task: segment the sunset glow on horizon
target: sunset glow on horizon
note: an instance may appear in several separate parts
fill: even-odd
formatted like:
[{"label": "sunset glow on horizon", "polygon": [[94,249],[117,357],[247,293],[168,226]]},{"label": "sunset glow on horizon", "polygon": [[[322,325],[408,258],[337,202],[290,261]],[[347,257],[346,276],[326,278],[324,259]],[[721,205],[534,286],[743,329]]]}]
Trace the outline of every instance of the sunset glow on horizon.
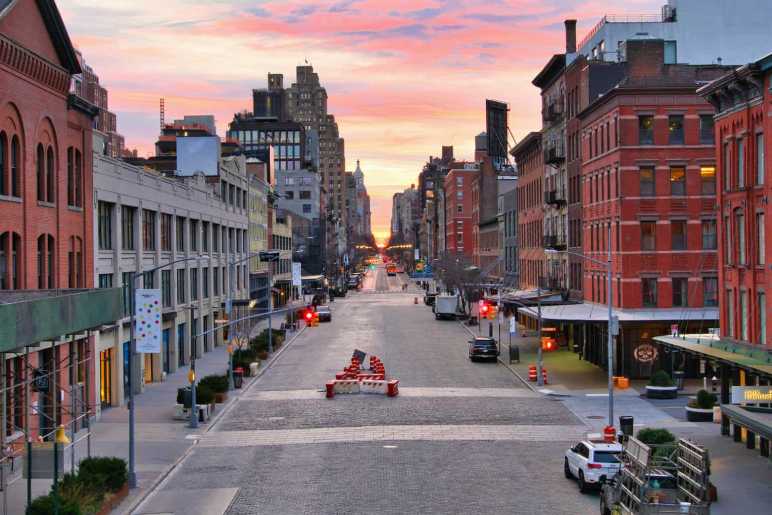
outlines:
[{"label": "sunset glow on horizon", "polygon": [[[127,149],[138,148],[140,155],[152,155],[159,130],[159,98],[165,98],[166,121],[192,114],[214,114],[221,138],[235,112],[252,109],[252,88],[266,88],[267,73],[284,73],[285,87],[295,81],[295,66],[310,62],[328,93],[328,112],[334,114],[345,142],[347,169],[353,170],[359,160],[371,198],[373,234],[380,244],[388,240],[392,195],[413,185],[427,158],[438,155],[442,145],[453,145],[456,159],[472,159],[475,135],[485,130],[485,98],[497,99],[510,104],[509,128],[517,139],[541,126],[539,92],[530,82],[553,54],[564,52],[563,20],[578,18],[580,40],[604,14],[620,10],[620,3],[603,0],[332,0],[317,1],[175,0],[154,3],[147,0],[58,0],[59,7],[72,40],[109,92],[109,109],[117,114],[118,132],[125,136]],[[627,0],[622,7],[625,12],[657,12],[665,0]]]}]

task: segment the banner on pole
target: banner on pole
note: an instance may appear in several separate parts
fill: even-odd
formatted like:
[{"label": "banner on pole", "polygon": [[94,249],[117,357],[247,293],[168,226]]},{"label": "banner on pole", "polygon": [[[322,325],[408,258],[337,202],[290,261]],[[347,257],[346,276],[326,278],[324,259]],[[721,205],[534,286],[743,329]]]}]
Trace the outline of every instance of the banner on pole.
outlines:
[{"label": "banner on pole", "polygon": [[292,285],[298,287],[302,287],[301,262],[292,262]]},{"label": "banner on pole", "polygon": [[135,332],[136,352],[141,353],[161,353],[161,289],[137,289],[135,293],[135,304],[136,308],[135,325]]}]

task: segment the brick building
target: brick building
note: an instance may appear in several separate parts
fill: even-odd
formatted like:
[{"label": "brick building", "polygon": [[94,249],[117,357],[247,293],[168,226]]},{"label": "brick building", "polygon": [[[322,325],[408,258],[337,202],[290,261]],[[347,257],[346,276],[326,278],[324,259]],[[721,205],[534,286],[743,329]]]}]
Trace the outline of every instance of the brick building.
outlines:
[{"label": "brick building", "polygon": [[519,280],[518,284],[521,289],[530,290],[536,289],[540,277],[544,276],[544,254],[542,246],[543,232],[543,159],[541,139],[541,134],[537,132],[531,132],[525,137],[510,152],[516,163],[518,172],[517,195],[516,207],[517,213],[518,265]]},{"label": "brick building", "polygon": [[475,222],[473,217],[474,201],[472,193],[473,184],[478,180],[479,168],[475,163],[466,163],[459,167],[451,168],[444,180],[445,210],[445,251],[466,255],[472,261],[474,254],[474,226]]},{"label": "brick building", "polygon": [[719,244],[718,292],[721,302],[720,325],[721,337],[768,346],[772,345],[772,338],[767,327],[767,322],[770,312],[765,290],[772,288],[772,277],[765,267],[772,258],[770,248],[772,223],[766,222],[772,177],[772,167],[767,156],[772,155],[772,119],[767,112],[772,101],[772,53],[762,59],[741,67],[700,89],[699,93],[715,107],[715,157],[717,164],[718,202],[717,233],[724,236]]},{"label": "brick building", "polygon": [[[15,3],[2,2],[0,10],[0,290],[40,290],[87,289],[93,287],[93,213],[90,208],[92,187],[92,122],[97,113],[96,107],[69,93],[72,76],[83,71],[54,1],[21,0]],[[31,370],[48,378],[47,387],[31,392],[28,400],[18,387],[5,404],[7,424],[1,440],[17,438],[23,431],[30,435],[48,435],[58,423],[66,423],[78,414],[61,406],[69,406],[73,395],[93,397],[93,338],[84,330],[66,338],[47,338],[30,349],[29,362],[25,363],[23,348],[8,350],[9,340],[3,339],[4,382],[20,383],[28,379]],[[68,292],[26,292],[9,302],[21,303],[30,298],[45,298],[53,304]],[[50,328],[64,323],[71,315],[63,312],[46,321]],[[24,418],[25,406],[37,405],[37,414]],[[25,327],[25,320],[20,319],[16,329],[20,336]],[[67,367],[78,372],[69,375]]]}]

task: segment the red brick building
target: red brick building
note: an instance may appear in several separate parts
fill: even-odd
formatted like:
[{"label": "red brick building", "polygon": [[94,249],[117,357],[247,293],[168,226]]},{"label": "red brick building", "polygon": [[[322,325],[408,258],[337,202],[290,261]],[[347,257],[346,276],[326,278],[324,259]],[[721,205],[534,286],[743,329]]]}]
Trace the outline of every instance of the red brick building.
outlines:
[{"label": "red brick building", "polygon": [[444,179],[445,209],[445,250],[452,253],[464,254],[472,262],[474,255],[474,232],[475,222],[473,212],[475,207],[473,193],[474,183],[478,180],[479,170],[478,165],[471,163],[464,163],[462,168],[452,168]]},{"label": "red brick building", "polygon": [[721,337],[771,347],[772,339],[766,323],[771,313],[765,291],[772,288],[772,276],[767,270],[767,264],[771,262],[772,223],[768,221],[768,200],[772,191],[772,167],[768,156],[772,155],[772,117],[768,116],[772,103],[772,53],[760,60],[741,67],[700,89],[699,93],[715,107],[715,159],[718,164],[718,233],[723,236],[719,244],[720,325]]},{"label": "red brick building", "polygon": [[518,143],[510,152],[514,159],[517,166],[518,179],[517,192],[517,218],[518,262],[519,288],[526,290],[537,288],[539,278],[544,276],[545,257],[543,247],[543,201],[544,197],[543,184],[544,173],[541,134],[537,132],[531,132]]},{"label": "red brick building", "polygon": [[[626,58],[624,79],[580,113],[581,130],[583,222],[582,248],[584,255],[605,262],[610,243],[613,273],[611,301],[622,323],[618,344],[620,349],[616,369],[620,374],[646,375],[645,367],[635,358],[637,346],[646,345],[655,336],[669,333],[674,323],[683,331],[705,331],[717,323],[718,287],[717,213],[715,209],[716,171],[713,143],[713,107],[696,94],[696,87],[725,73],[726,69],[718,66],[665,65],[663,40],[631,40],[625,46]],[[607,304],[606,269],[588,261],[584,268],[584,299],[590,303]],[[605,359],[605,323],[587,324],[585,354],[592,361],[603,363]]]},{"label": "red brick building", "polygon": [[[21,0],[0,10],[0,290],[18,290],[88,288],[93,286],[92,118],[97,113],[94,106],[69,93],[72,76],[81,72],[78,60],[54,1]],[[93,340],[82,336],[65,342],[41,346],[30,354],[30,366],[39,370],[56,370],[54,362],[61,368],[54,383],[63,393],[70,392],[70,378],[93,386],[93,362],[88,379],[80,365],[76,376],[69,376],[62,363],[74,364],[93,354]],[[37,402],[40,409],[59,423],[67,421],[70,414],[52,399],[53,394],[33,393],[29,404]],[[14,414],[22,413],[23,398],[13,395],[6,406],[9,423],[6,431],[9,436],[23,429],[18,426],[24,421]],[[21,356],[5,360],[6,380],[18,382],[27,377]],[[53,421],[34,415],[29,421],[31,433],[48,432],[53,428]]]}]

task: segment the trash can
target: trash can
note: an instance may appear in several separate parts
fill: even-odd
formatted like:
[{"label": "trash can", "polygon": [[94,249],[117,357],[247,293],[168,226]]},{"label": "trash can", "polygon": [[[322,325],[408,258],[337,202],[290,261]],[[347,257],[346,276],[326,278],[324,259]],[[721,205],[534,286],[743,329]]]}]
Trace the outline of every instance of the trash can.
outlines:
[{"label": "trash can", "polygon": [[632,436],[634,431],[634,416],[620,416],[619,418],[620,432],[626,436]]},{"label": "trash can", "polygon": [[510,345],[509,348],[509,360],[510,364],[513,363],[519,363],[520,359],[519,354],[520,356],[519,347],[516,345]]},{"label": "trash can", "polygon": [[684,384],[684,375],[685,375],[684,371],[674,371],[673,374],[673,379],[676,384],[678,390],[683,390]]},{"label": "trash can", "polygon": [[234,388],[238,389],[242,388],[243,384],[244,370],[242,367],[237,367],[233,369]]}]

